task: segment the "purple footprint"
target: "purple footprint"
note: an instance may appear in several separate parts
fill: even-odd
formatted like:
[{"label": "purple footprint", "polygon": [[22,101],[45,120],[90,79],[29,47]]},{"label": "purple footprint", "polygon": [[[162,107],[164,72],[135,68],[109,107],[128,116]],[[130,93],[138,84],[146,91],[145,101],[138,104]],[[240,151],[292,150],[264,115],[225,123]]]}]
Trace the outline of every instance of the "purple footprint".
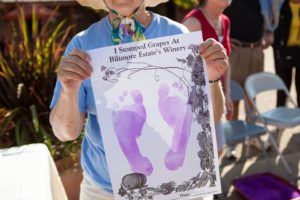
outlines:
[{"label": "purple footprint", "polygon": [[[143,104],[143,97],[139,90],[135,90],[130,92],[130,94],[134,102],[132,105],[126,105],[116,110],[112,110],[112,115],[113,127],[118,139],[119,144],[122,150],[130,165],[133,172],[137,172],[142,173],[148,176],[152,173],[153,169],[152,165],[148,158],[142,156],[139,148],[137,142],[137,138],[142,134],[142,130],[146,119],[146,112],[145,108]],[[124,91],[123,96],[120,97],[119,100],[122,101],[127,97],[127,91]]]},{"label": "purple footprint", "polygon": [[[183,165],[188,140],[190,135],[190,131],[192,122],[192,113],[191,106],[184,101],[183,99],[178,96],[169,96],[170,87],[166,84],[162,84],[160,87],[158,92],[159,96],[159,110],[164,120],[174,131],[171,147],[167,153],[164,160],[166,168],[170,170],[176,170]],[[175,87],[177,85],[172,85]]]}]

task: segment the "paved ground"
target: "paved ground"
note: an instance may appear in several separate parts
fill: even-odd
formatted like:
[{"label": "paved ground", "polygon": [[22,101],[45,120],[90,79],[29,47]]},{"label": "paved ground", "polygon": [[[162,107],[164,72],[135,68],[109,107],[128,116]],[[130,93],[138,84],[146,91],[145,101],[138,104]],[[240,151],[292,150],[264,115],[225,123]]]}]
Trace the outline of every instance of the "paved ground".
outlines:
[{"label": "paved ground", "polygon": [[[250,148],[250,156],[247,160],[245,157],[245,149],[243,144],[238,144],[236,148],[237,152],[238,160],[234,162],[224,159],[224,155],[221,156],[220,162],[222,166],[220,170],[223,184],[223,189],[227,194],[227,199],[237,200],[242,199],[237,193],[231,185],[231,181],[236,178],[249,174],[263,172],[267,171],[266,163],[263,154],[259,151],[254,148]],[[286,171],[281,162],[276,155],[274,148],[268,155],[270,159],[272,173],[288,180],[292,181],[300,187],[300,180],[296,181],[296,177],[300,177],[300,125],[292,129],[286,129],[283,134],[283,135],[279,141],[280,148],[285,156],[293,171],[293,175],[289,175]],[[267,92],[259,96],[257,100],[261,109],[266,110],[275,106],[276,94],[275,92]],[[265,71],[274,72],[274,68],[273,53],[271,47],[265,51]],[[295,89],[293,86],[291,93],[295,100],[296,93],[295,95]],[[243,106],[240,109],[241,116],[239,117],[244,118]]]}]

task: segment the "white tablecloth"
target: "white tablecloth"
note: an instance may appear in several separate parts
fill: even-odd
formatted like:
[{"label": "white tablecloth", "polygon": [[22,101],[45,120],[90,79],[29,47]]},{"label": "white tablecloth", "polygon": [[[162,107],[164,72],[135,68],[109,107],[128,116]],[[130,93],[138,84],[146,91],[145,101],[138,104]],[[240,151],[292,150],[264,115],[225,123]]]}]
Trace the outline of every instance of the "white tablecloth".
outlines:
[{"label": "white tablecloth", "polygon": [[65,200],[67,197],[64,188],[53,160],[45,144],[32,144],[19,147],[15,147],[7,149],[0,149],[0,199],[7,200]]}]

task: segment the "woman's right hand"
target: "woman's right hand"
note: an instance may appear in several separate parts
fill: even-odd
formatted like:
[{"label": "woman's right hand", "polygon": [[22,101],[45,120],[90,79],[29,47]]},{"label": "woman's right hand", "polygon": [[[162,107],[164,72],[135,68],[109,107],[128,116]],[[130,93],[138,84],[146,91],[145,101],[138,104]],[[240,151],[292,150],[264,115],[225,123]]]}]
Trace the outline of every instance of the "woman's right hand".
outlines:
[{"label": "woman's right hand", "polygon": [[63,88],[65,92],[77,92],[79,88],[82,81],[90,77],[92,70],[92,68],[90,64],[90,56],[85,52],[79,49],[74,49],[69,55],[63,58],[62,59],[59,65],[58,70],[58,77],[61,82]]}]

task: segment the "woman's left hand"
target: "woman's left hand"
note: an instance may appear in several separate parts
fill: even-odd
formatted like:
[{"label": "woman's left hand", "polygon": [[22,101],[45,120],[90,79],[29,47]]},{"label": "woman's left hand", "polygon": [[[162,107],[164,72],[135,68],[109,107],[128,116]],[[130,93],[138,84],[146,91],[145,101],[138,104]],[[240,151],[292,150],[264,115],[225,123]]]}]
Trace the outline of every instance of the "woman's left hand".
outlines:
[{"label": "woman's left hand", "polygon": [[207,67],[208,79],[211,81],[215,80],[221,77],[224,73],[228,67],[228,58],[226,50],[220,43],[215,40],[211,38],[205,41],[200,45],[199,49],[199,53],[201,56],[205,61],[207,65]]}]

